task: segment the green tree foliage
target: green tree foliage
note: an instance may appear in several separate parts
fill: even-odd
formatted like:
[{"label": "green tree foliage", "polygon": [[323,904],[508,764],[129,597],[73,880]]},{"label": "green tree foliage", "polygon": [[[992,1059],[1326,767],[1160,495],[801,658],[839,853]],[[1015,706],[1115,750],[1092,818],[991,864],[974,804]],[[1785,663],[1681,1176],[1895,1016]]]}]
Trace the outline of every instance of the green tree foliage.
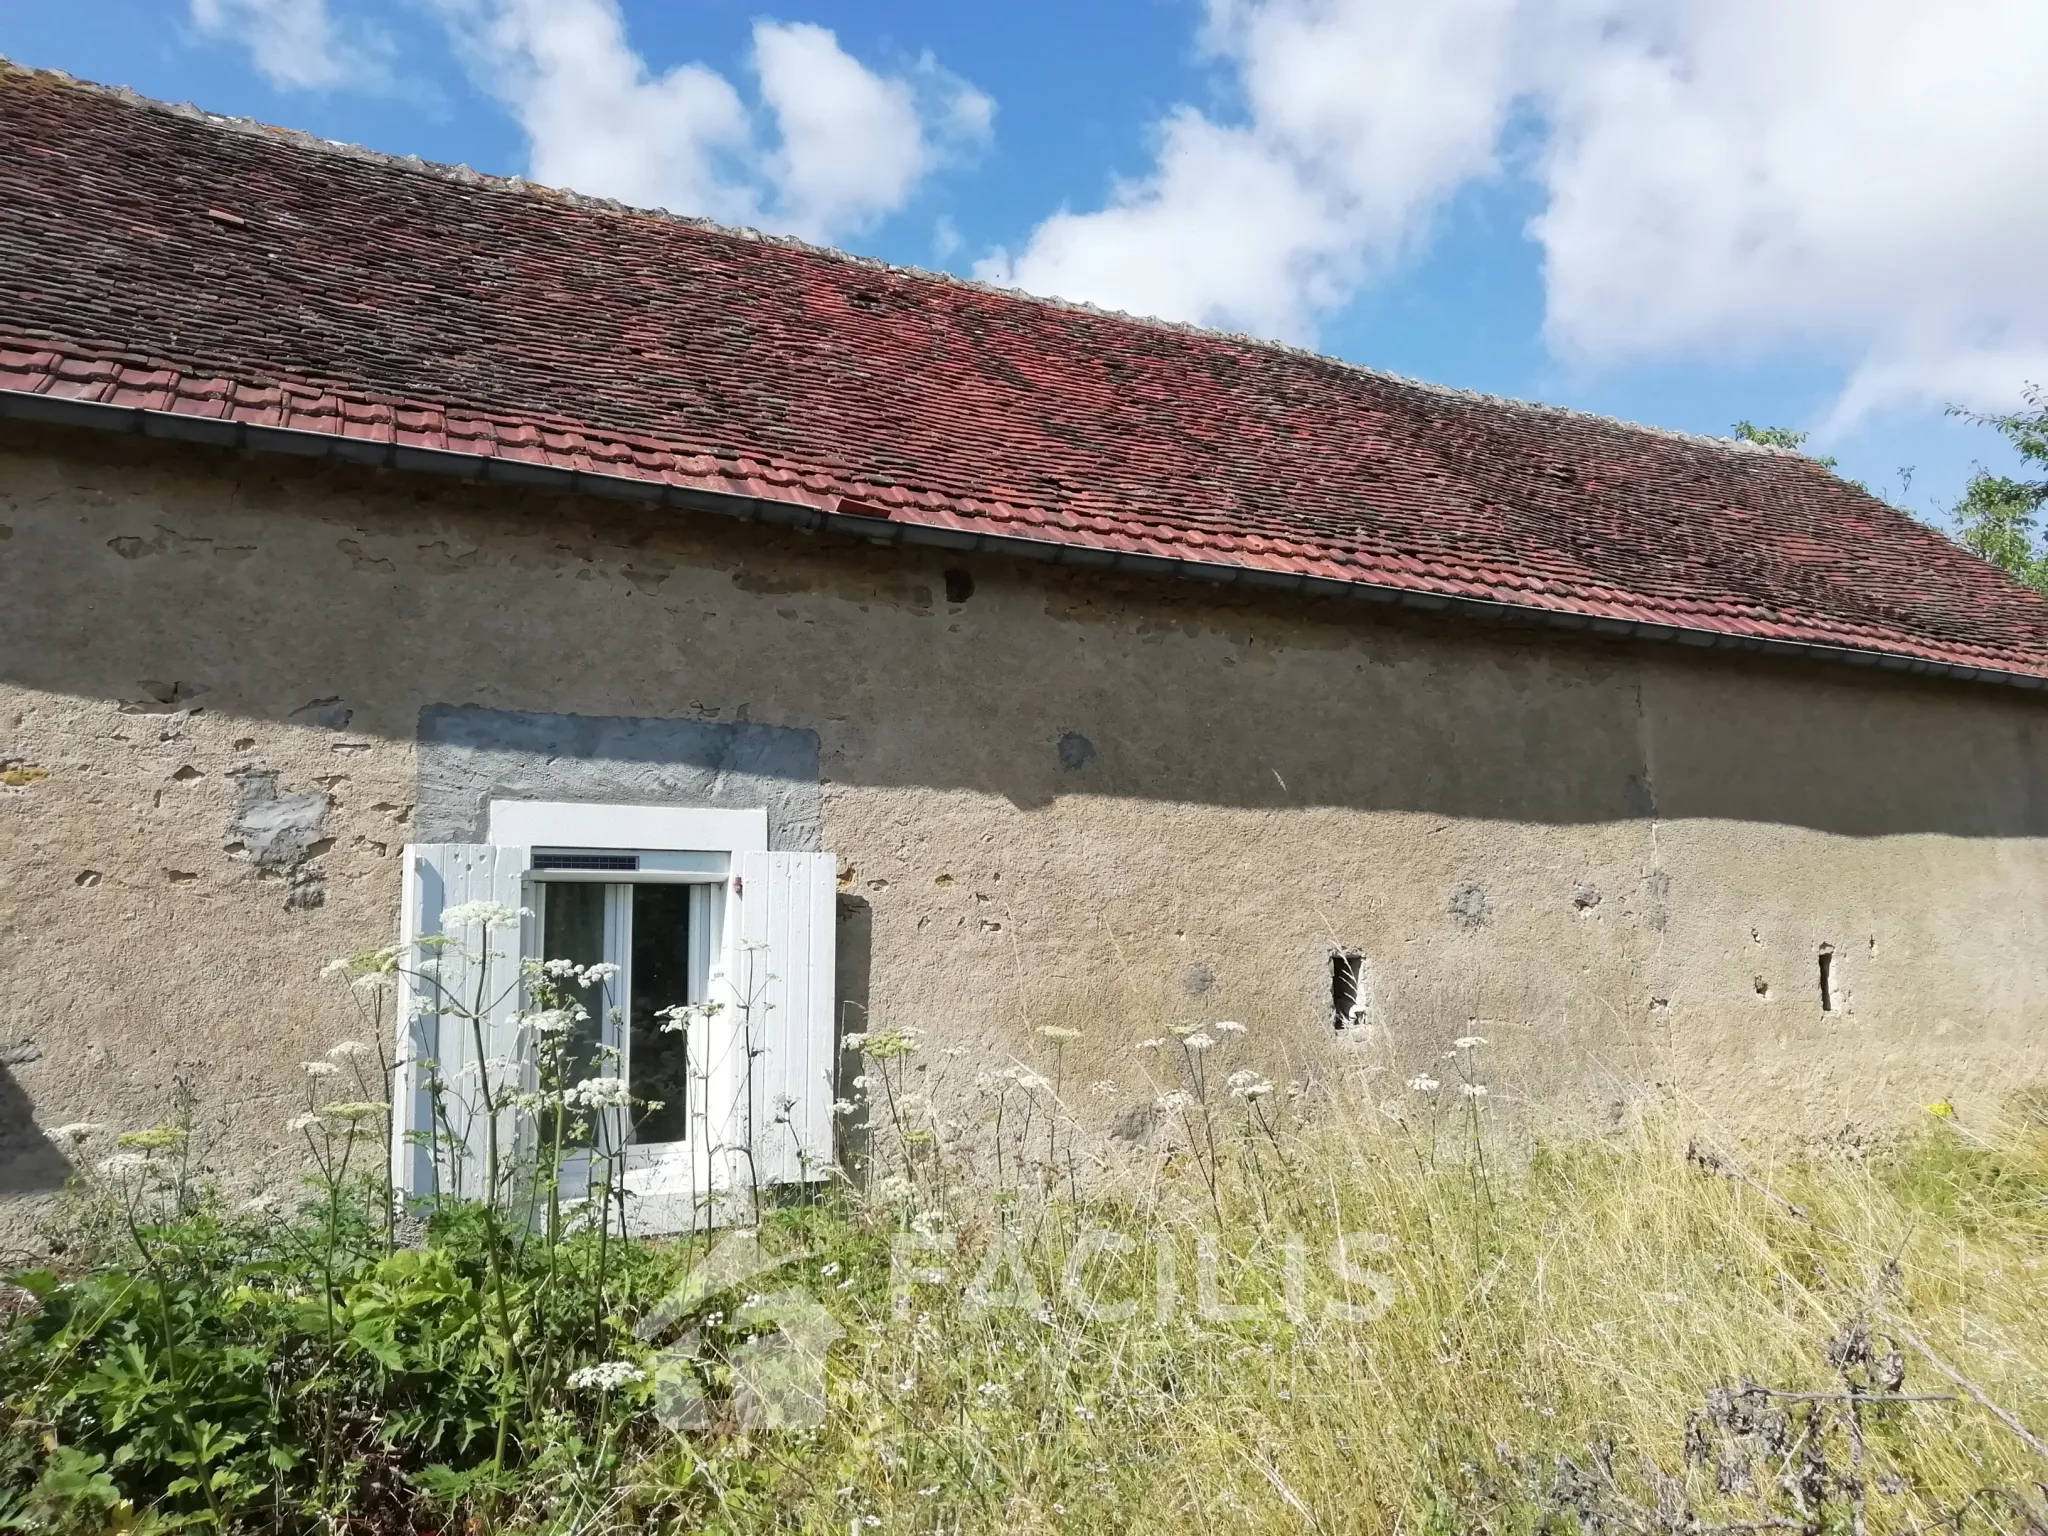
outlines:
[{"label": "green tree foliage", "polygon": [[[1763,426],[1744,420],[1733,424],[1733,434],[1737,439],[1768,447],[1802,453],[1810,433],[1781,427]],[[1838,460],[1831,456],[1806,455],[1830,470],[1837,468]]]},{"label": "green tree foliage", "polygon": [[1953,511],[1957,539],[1966,547],[2033,588],[2048,593],[2048,547],[2037,541],[2037,522],[2048,503],[2048,393],[2036,385],[2025,392],[2026,409],[2012,414],[1985,416],[1955,408],[1949,413],[1993,428],[2011,444],[2026,465],[2042,470],[2041,478],[2027,479],[1995,474],[1978,467]]}]

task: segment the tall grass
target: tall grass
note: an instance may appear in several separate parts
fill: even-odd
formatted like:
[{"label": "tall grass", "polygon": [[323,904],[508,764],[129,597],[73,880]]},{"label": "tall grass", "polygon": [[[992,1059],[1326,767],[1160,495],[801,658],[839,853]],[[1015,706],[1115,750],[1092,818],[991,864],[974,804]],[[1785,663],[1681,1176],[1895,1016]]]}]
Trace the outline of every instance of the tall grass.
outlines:
[{"label": "tall grass", "polygon": [[[1263,1077],[1213,1066],[1227,1051],[1162,1042],[1169,1087],[1138,1150],[1082,1131],[1055,1076],[1020,1071],[984,1084],[983,1114],[948,1122],[922,1096],[916,1040],[899,1033],[866,1040],[876,1162],[863,1184],[763,1215],[757,1241],[780,1265],[726,1284],[703,1278],[707,1239],[637,1243],[593,1315],[573,1235],[544,1278],[515,1274],[520,1345],[563,1362],[618,1362],[617,1378],[527,1399],[507,1451],[482,1410],[473,1445],[451,1430],[425,1445],[348,1355],[357,1320],[398,1306],[391,1277],[449,1255],[434,1305],[466,1320],[445,1335],[474,1358],[409,1364],[404,1401],[431,1400],[437,1368],[487,1404],[494,1313],[461,1223],[445,1212],[420,1255],[380,1251],[381,1192],[359,1186],[361,1255],[335,1260],[331,1194],[318,1191],[297,1222],[330,1234],[325,1243],[244,1226],[179,1271],[178,1285],[290,1292],[299,1335],[250,1302],[203,1334],[212,1350],[264,1348],[280,1403],[342,1377],[358,1384],[310,1424],[353,1448],[354,1467],[232,1511],[125,1479],[118,1431],[83,1382],[149,1333],[56,1335],[26,1315],[0,1349],[14,1522],[92,1530],[151,1520],[290,1530],[889,1532],[2048,1531],[2048,1119],[2019,1100],[2009,1127],[1980,1135],[1942,1113],[1881,1142],[1808,1148],[1767,1161],[1659,1118],[1606,1138],[1504,1145],[1482,1094],[1414,1087],[1399,1106],[1301,1111]],[[764,1413],[761,1381],[793,1292],[821,1302],[832,1326],[779,1357],[796,1394]],[[60,1446],[71,1476],[104,1477],[117,1497],[63,1498],[46,1486]],[[807,1403],[806,1349],[824,1350],[823,1401]],[[234,1318],[261,1315],[272,1333],[243,1337]],[[109,1248],[75,1282],[125,1262]],[[691,1415],[674,1412],[678,1379],[694,1394]]]},{"label": "tall grass", "polygon": [[[1123,1200],[995,1208],[927,1225],[953,1250],[947,1283],[914,1286],[909,1302],[856,1287],[825,1430],[800,1453],[773,1451],[782,1472],[773,1517],[705,1506],[716,1528],[943,1530],[1328,1531],[1591,1529],[1684,1530],[1782,1521],[1806,1529],[1867,1528],[2029,1530],[2021,1496],[2048,1477],[2048,1458],[1986,1408],[2048,1431],[2048,1128],[2032,1122],[1989,1145],[1938,1121],[1883,1149],[1832,1148],[1752,1171],[1656,1122],[1611,1140],[1542,1146],[1518,1162],[1483,1167],[1442,1127],[1372,1121],[1311,1126],[1277,1138],[1262,1158],[1218,1156],[1221,1223],[1194,1154],[1160,1181]],[[1796,1399],[1752,1400],[1793,1419],[1778,1439],[1731,1436],[1709,1395],[1747,1385],[1834,1398],[1806,1446]],[[1008,1228],[1041,1303],[996,1270],[1011,1306],[980,1308],[957,1282],[986,1269]],[[1217,1293],[1252,1315],[1204,1318],[1194,1301],[1202,1240],[1220,1235]],[[1084,1296],[1140,1302],[1115,1322],[1083,1316],[1063,1281],[1084,1241]],[[1371,1278],[1343,1287],[1320,1255],[1345,1231],[1380,1239],[1349,1256]],[[1159,1254],[1172,1252],[1181,1304],[1156,1306]],[[1289,1307],[1288,1240],[1310,1259]],[[1841,1358],[1862,1327],[1876,1372]],[[1119,1268],[1091,1231],[1132,1244]]]}]

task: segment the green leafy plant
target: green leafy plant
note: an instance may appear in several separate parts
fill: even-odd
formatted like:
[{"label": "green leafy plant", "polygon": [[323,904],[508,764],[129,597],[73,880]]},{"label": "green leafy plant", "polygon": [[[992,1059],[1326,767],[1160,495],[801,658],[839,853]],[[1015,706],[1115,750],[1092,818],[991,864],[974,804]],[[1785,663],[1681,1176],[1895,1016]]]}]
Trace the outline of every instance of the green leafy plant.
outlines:
[{"label": "green leafy plant", "polygon": [[[1739,440],[1796,453],[1805,454],[1804,446],[1811,434],[1806,431],[1770,426],[1760,426],[1744,420],[1735,423],[1732,429],[1733,436]],[[1832,470],[1838,466],[1838,460],[1831,456],[1806,455],[1825,468]]]},{"label": "green leafy plant", "polygon": [[2038,479],[1996,475],[1980,467],[1973,473],[1952,513],[1960,543],[2029,586],[2048,593],[2048,550],[2038,542],[2037,524],[2044,507],[2048,507],[2048,393],[2031,386],[2024,393],[2026,409],[2005,415],[1983,415],[1952,406],[1950,414],[1993,428],[2016,450],[2024,464],[2042,472]]}]

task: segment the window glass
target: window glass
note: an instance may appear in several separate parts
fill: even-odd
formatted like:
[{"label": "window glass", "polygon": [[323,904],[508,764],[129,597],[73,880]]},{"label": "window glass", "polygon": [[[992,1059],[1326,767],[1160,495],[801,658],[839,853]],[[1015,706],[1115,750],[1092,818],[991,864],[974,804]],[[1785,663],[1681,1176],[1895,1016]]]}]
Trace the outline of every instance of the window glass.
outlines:
[{"label": "window glass", "polygon": [[683,884],[635,884],[633,894],[629,1062],[630,1090],[635,1099],[659,1102],[660,1108],[642,1111],[633,1139],[644,1144],[686,1140],[688,1120],[688,1070],[686,1033],[681,1030],[663,1031],[658,1011],[693,1002],[690,906],[700,887]]},{"label": "window glass", "polygon": [[[603,884],[558,882],[547,884],[543,910],[542,959],[567,960],[582,968],[605,961],[605,912],[607,887]],[[570,1037],[566,1073],[569,1084],[601,1074],[598,1049],[609,1004],[606,987],[598,983],[582,990],[569,989],[590,1015]]]}]

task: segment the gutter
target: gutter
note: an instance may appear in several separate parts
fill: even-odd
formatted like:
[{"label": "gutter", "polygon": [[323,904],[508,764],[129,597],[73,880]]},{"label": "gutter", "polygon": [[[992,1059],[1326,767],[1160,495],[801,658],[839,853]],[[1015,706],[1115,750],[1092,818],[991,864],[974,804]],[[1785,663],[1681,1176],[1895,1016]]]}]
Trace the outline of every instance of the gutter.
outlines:
[{"label": "gutter", "polygon": [[1199,583],[1347,599],[1487,621],[1787,658],[2038,691],[2048,690],[2048,676],[1951,663],[1856,647],[1749,636],[1705,628],[1609,618],[1529,605],[1416,591],[1389,585],[1257,569],[1234,564],[1089,548],[1010,534],[966,532],[783,501],[666,485],[628,476],[565,469],[489,455],[476,455],[12,390],[0,390],[0,417],[235,449],[269,452],[528,488],[591,495],[772,525],[839,533],[877,542],[1013,557],[1050,564],[1178,578]]}]

